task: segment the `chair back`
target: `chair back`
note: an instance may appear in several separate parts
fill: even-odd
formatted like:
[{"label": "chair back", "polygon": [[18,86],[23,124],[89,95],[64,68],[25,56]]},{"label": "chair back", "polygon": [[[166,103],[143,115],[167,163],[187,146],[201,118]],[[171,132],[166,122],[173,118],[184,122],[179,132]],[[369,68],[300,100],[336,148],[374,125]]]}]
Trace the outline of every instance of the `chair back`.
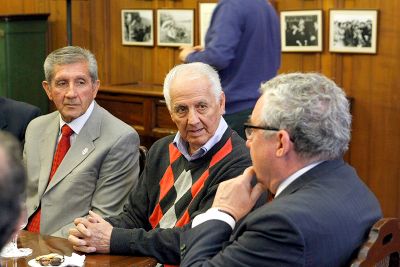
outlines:
[{"label": "chair back", "polygon": [[144,169],[146,161],[148,150],[145,146],[140,145],[139,148],[139,162],[140,170],[139,175],[141,175]]},{"label": "chair back", "polygon": [[389,267],[399,266],[400,240],[400,219],[394,218],[383,218],[374,224],[370,231],[368,239],[361,247],[359,251],[356,259],[352,262],[351,267],[391,266]]}]

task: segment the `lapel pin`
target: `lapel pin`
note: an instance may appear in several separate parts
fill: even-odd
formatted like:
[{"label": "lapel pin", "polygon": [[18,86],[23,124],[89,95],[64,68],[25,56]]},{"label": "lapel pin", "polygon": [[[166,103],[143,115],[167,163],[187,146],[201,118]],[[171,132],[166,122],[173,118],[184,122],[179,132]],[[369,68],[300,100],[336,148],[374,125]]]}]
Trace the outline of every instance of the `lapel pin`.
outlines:
[{"label": "lapel pin", "polygon": [[82,155],[84,155],[88,152],[88,148],[84,148],[83,152],[82,150]]}]

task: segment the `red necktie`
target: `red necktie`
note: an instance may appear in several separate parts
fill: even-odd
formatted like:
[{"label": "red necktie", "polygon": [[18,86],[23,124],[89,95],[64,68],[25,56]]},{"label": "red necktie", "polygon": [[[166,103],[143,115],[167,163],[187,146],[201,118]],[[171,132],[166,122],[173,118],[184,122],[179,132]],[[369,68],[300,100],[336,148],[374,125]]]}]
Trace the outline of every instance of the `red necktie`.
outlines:
[{"label": "red necktie", "polygon": [[[62,136],[57,146],[57,148],[54,156],[51,170],[48,183],[50,182],[55,172],[65,156],[67,152],[70,147],[70,137],[73,133],[73,130],[66,124],[61,128]],[[29,222],[27,226],[27,230],[31,232],[40,232],[40,223],[41,209],[39,208],[29,220]]]}]

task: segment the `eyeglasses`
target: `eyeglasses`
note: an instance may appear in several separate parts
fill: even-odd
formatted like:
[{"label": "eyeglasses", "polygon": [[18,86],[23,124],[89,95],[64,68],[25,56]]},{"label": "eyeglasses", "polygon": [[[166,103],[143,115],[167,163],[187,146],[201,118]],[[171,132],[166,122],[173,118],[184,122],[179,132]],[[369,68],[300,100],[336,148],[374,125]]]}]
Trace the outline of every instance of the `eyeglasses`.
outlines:
[{"label": "eyeglasses", "polygon": [[244,125],[244,129],[247,140],[248,138],[249,140],[253,132],[253,129],[258,129],[272,131],[279,131],[280,129],[274,127],[264,126],[255,126],[248,123],[245,123]]}]

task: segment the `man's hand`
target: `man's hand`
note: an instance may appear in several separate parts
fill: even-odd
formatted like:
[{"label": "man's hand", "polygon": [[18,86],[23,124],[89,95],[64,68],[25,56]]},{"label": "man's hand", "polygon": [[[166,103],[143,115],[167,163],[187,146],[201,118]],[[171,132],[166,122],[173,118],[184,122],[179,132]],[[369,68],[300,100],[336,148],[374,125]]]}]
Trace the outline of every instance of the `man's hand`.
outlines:
[{"label": "man's hand", "polygon": [[188,55],[194,52],[203,50],[204,49],[200,46],[194,46],[196,47],[188,46],[181,46],[179,49],[181,50],[179,54],[179,58],[182,62],[186,62],[186,59]]},{"label": "man's hand", "polygon": [[110,243],[111,235],[113,227],[99,215],[93,212],[94,211],[89,211],[89,216],[86,218],[78,218],[73,221],[76,227],[69,230],[69,234],[68,240],[73,246],[75,250],[87,253],[97,252],[100,253],[110,253]]},{"label": "man's hand", "polygon": [[247,214],[248,214],[264,190],[261,184],[257,183],[253,188],[251,184],[252,179],[255,174],[253,168],[254,167],[248,167],[243,174],[237,177],[221,183],[218,187],[216,195],[212,206],[220,209],[227,212],[232,215],[237,222],[239,220]]}]

